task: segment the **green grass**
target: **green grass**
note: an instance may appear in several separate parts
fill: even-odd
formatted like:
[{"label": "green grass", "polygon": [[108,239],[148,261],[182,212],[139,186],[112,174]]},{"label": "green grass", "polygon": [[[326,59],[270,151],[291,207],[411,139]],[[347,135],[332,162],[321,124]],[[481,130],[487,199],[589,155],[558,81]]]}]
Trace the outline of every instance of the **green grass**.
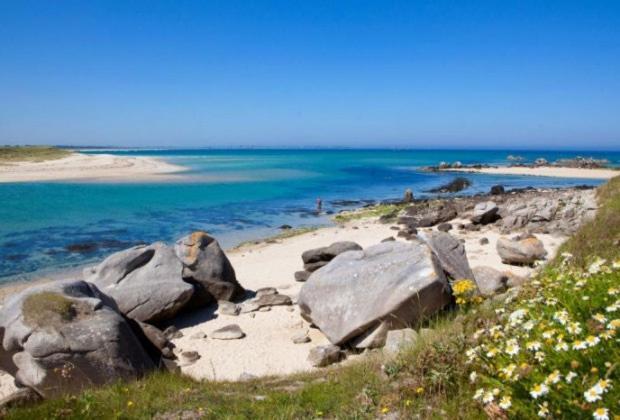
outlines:
[{"label": "green grass", "polygon": [[71,151],[54,147],[46,146],[0,146],[0,164],[5,163],[24,162],[22,161],[37,162],[58,159],[69,156]]},{"label": "green grass", "polygon": [[73,301],[57,293],[49,292],[40,292],[42,293],[32,294],[25,299],[22,306],[22,312],[24,315],[24,319],[27,324],[35,326],[48,324],[52,320],[59,322],[69,321],[75,317],[76,313]]},{"label": "green grass", "polygon": [[335,222],[341,223],[366,218],[379,217],[384,216],[390,220],[396,218],[399,212],[410,204],[380,204],[351,211],[343,212],[333,217]]},{"label": "green grass", "polygon": [[574,255],[573,264],[584,269],[593,255],[608,259],[618,258],[620,251],[620,177],[615,177],[598,189],[597,194],[600,207],[594,220],[585,225],[562,246],[560,252],[568,252]]},{"label": "green grass", "polygon": [[[620,378],[618,374],[620,355],[617,338],[604,338],[610,321],[620,313],[605,311],[620,297],[611,292],[620,284],[620,271],[611,263],[620,257],[620,248],[609,249],[582,241],[610,243],[620,229],[620,221],[612,213],[620,200],[620,182],[616,178],[599,191],[601,207],[596,219],[586,224],[563,248],[574,253],[572,260],[557,259],[514,297],[490,299],[479,305],[468,304],[459,310],[445,312],[426,322],[432,332],[422,336],[411,348],[405,349],[394,359],[387,359],[378,352],[355,362],[313,373],[239,383],[198,382],[171,373],[157,373],[136,382],[116,384],[85,392],[78,396],[45,401],[35,406],[10,410],[5,414],[10,419],[51,418],[148,418],[163,413],[178,415],[184,411],[208,418],[252,419],[377,418],[385,414],[397,413],[403,418],[443,419],[514,418],[535,418],[545,402],[554,418],[592,418],[592,411],[600,407],[608,408],[610,418],[620,414]],[[602,378],[612,379],[612,386],[596,404],[585,403],[583,393]],[[557,369],[562,376],[561,388],[551,383],[544,399],[533,399],[530,394],[535,385],[545,381]],[[582,331],[575,337],[553,318],[561,310],[566,311],[572,322],[579,322]],[[576,340],[584,340],[589,336],[599,337],[600,342],[584,351],[571,349]],[[518,366],[519,379],[513,382],[500,375],[502,369],[512,363]],[[540,341],[545,357],[543,362],[537,361],[535,352],[525,350],[529,341]],[[510,326],[510,315],[519,309],[527,309],[527,316],[515,326]],[[474,397],[478,389],[492,393],[497,389],[492,402],[484,403]],[[572,347],[567,351],[557,352],[553,350],[560,335]],[[506,351],[509,339],[514,339],[520,348],[518,354],[510,357]],[[505,410],[499,407],[500,397],[511,396],[511,407]],[[609,319],[602,325],[592,317],[599,312]],[[568,385],[565,379],[570,370],[579,376]],[[529,320],[535,321],[535,325],[528,333],[522,326]],[[600,254],[609,260],[605,263],[591,265]],[[542,334],[555,329],[551,342]],[[495,347],[498,351],[492,358],[486,354]],[[472,383],[469,376],[476,371],[477,379]],[[604,229],[596,225],[605,222]]]}]

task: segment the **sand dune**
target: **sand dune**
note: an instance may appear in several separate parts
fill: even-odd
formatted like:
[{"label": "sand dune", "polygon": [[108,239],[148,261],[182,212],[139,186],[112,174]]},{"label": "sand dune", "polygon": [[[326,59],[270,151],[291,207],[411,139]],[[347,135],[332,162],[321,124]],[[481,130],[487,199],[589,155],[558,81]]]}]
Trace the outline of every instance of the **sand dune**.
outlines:
[{"label": "sand dune", "polygon": [[40,162],[24,162],[0,164],[0,183],[18,182],[76,180],[91,181],[110,181],[141,182],[168,179],[180,176],[177,174],[185,169],[181,166],[173,165],[158,159],[143,157],[129,157],[104,154],[92,155],[74,153],[70,157]]},{"label": "sand dune", "polygon": [[609,179],[620,175],[620,171],[609,169],[594,169],[580,168],[558,167],[540,166],[542,167],[494,167],[477,169],[473,168],[453,168],[442,170],[452,172],[463,172],[502,175],[519,175],[538,176],[568,178],[599,179]]}]

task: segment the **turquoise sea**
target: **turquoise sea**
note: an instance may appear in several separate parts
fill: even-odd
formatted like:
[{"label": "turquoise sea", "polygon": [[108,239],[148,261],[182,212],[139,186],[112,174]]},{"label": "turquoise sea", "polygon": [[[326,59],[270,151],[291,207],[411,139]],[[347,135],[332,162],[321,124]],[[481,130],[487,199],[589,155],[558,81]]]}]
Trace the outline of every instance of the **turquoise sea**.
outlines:
[{"label": "turquoise sea", "polygon": [[[329,214],[381,200],[400,198],[405,188],[412,188],[416,197],[430,196],[424,191],[454,179],[456,174],[419,172],[418,167],[446,162],[505,164],[508,154],[517,154],[531,160],[541,156],[551,160],[578,155],[609,159],[613,165],[620,165],[620,153],[512,151],[384,150],[249,150],[108,150],[87,152],[156,157],[189,168],[181,180],[144,183],[110,183],[54,182],[0,184],[0,282],[22,279],[87,263],[134,244],[159,240],[172,241],[190,230],[203,229],[213,233],[226,248],[243,241],[277,234],[279,225],[288,224],[297,227],[330,224]],[[555,187],[577,185],[598,185],[602,181],[536,177],[473,175],[467,174],[474,184],[461,194],[487,192],[493,184],[501,184],[508,188],[532,186]],[[323,214],[315,214],[315,200],[320,197],[323,201]]]}]

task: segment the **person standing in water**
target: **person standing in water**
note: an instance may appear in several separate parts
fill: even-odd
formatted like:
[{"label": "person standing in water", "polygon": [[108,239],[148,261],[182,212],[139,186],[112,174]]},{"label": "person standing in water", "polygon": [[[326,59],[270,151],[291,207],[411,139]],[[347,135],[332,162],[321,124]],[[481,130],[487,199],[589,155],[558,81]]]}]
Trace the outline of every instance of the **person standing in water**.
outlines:
[{"label": "person standing in water", "polygon": [[321,212],[322,208],[322,200],[321,198],[317,198],[316,201],[316,210],[319,214]]}]

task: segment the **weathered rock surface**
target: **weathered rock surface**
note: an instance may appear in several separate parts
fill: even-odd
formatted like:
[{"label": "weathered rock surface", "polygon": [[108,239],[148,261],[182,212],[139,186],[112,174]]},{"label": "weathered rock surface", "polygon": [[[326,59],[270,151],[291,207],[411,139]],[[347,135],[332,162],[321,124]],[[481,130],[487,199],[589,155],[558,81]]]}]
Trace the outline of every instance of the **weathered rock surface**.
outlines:
[{"label": "weathered rock surface", "polygon": [[362,251],[349,252],[336,257],[329,265],[314,273],[301,289],[298,301],[302,316],[321,330],[333,344],[340,345],[385,322],[389,324],[389,329],[401,328],[414,324],[426,315],[432,314],[447,304],[450,300],[449,289],[445,275],[436,256],[425,242],[417,239],[410,243],[394,242],[381,243]]},{"label": "weathered rock surface", "polygon": [[85,270],[86,280],[94,284],[104,293],[112,298],[116,303],[120,311],[127,316],[136,320],[146,322],[156,322],[172,318],[190,299],[194,293],[194,287],[181,278],[182,264],[176,256],[173,249],[160,242],[146,246],[137,246],[111,255],[95,267]]},{"label": "weathered rock surface", "polygon": [[197,305],[204,306],[216,300],[224,300],[229,301],[244,297],[245,291],[238,282],[233,267],[216,240],[205,232],[197,231],[177,241],[175,245],[175,252],[183,264],[182,274],[184,279],[194,284],[197,288],[193,301]]},{"label": "weathered rock surface", "polygon": [[542,242],[535,237],[531,236],[524,239],[515,240],[504,237],[499,238],[496,245],[497,251],[503,262],[507,264],[531,264],[538,260],[544,259],[547,253]]},{"label": "weathered rock surface", "polygon": [[499,208],[495,202],[489,201],[479,203],[474,207],[473,214],[471,220],[473,224],[487,224],[491,223],[495,221],[499,218],[498,214]]},{"label": "weathered rock surface", "polygon": [[445,272],[452,280],[469,279],[473,279],[474,275],[470,267],[463,244],[457,239],[448,233],[442,232],[432,232],[425,236],[426,241],[437,256],[442,267]]},{"label": "weathered rock surface", "polygon": [[431,227],[437,224],[447,222],[453,219],[457,216],[457,210],[451,203],[441,202],[432,202],[430,201],[417,203],[409,207],[405,211],[405,215],[398,218],[398,223],[406,225],[410,229],[418,227]]},{"label": "weathered rock surface", "polygon": [[85,281],[61,281],[32,287],[8,298],[0,311],[0,337],[2,344],[0,351],[0,368],[14,376],[19,384],[32,388],[43,397],[52,397],[77,392],[87,387],[127,379],[135,379],[154,369],[155,365],[136,336],[128,321],[117,312],[114,302]]},{"label": "weathered rock surface", "polygon": [[318,346],[311,349],[308,356],[308,360],[312,366],[317,367],[324,367],[342,360],[343,354],[339,346],[331,345],[327,345],[325,346]]}]

